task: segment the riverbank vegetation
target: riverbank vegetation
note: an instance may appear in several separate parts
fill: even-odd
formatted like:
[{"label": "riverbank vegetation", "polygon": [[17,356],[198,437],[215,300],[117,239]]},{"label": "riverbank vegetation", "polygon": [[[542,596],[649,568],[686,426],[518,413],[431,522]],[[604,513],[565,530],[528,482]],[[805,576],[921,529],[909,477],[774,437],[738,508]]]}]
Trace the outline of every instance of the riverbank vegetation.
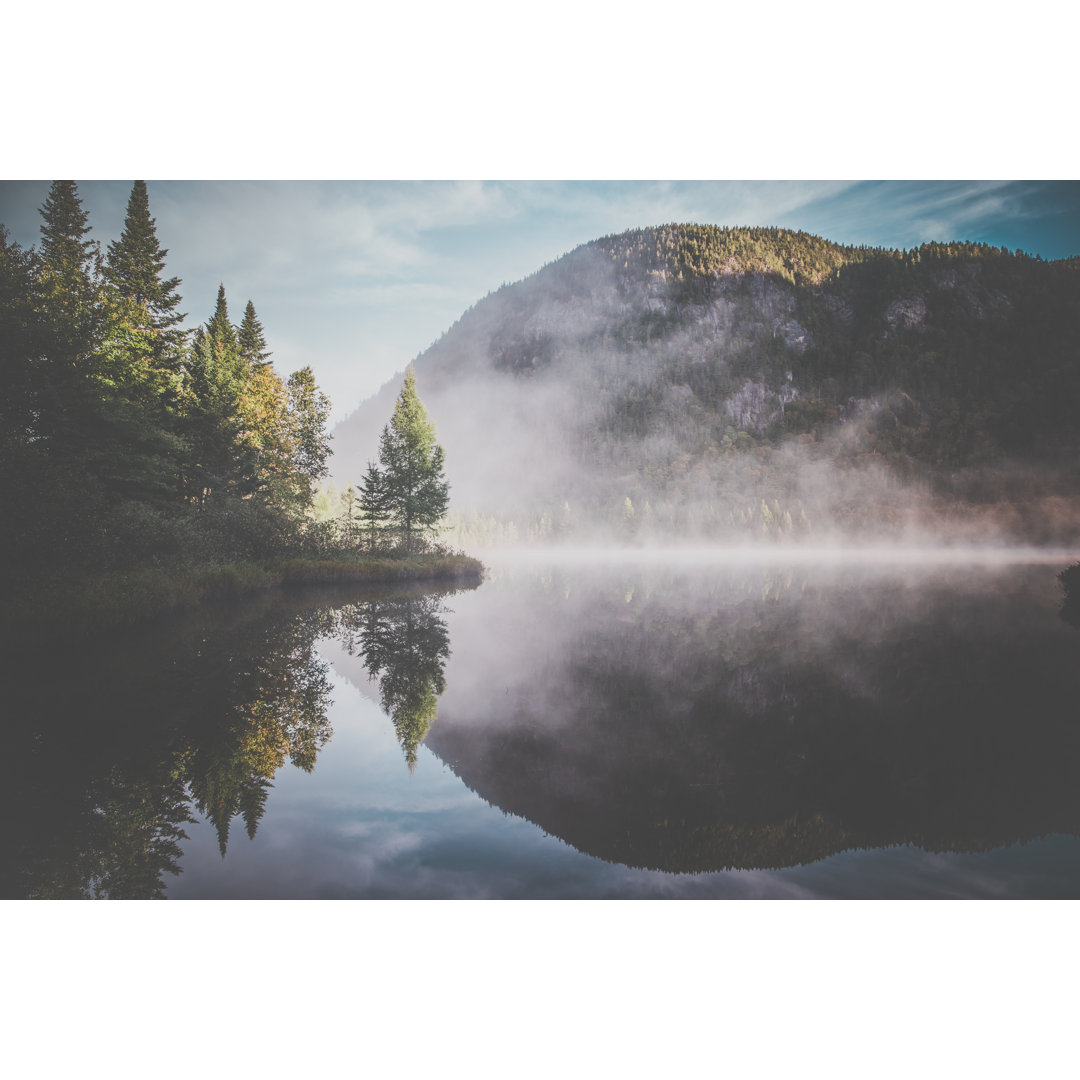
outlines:
[{"label": "riverbank vegetation", "polygon": [[184,329],[178,278],[168,278],[144,181],[132,186],[122,235],[103,251],[94,239],[74,181],[55,181],[42,208],[41,244],[25,251],[0,227],[0,499],[0,585],[6,598],[8,632],[27,619],[120,622],[210,596],[301,581],[399,580],[412,576],[479,575],[479,564],[435,547],[433,527],[422,534],[389,520],[374,560],[346,525],[315,521],[312,500],[331,453],[327,422],[330,406],[307,365],[284,378],[274,370],[262,323],[250,298],[239,325],[233,324],[223,283],[209,319],[193,332]]}]

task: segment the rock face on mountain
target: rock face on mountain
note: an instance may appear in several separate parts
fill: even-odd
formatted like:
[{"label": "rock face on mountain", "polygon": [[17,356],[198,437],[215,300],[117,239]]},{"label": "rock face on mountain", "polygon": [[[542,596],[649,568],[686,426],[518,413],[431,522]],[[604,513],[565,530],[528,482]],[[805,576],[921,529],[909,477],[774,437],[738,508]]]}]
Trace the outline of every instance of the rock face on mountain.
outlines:
[{"label": "rock face on mountain", "polygon": [[[1080,333],[1080,261],[1050,262],[977,244],[926,245],[908,252],[846,247],[787,230],[666,226],[596,240],[479,302],[414,362],[418,388],[446,451],[453,504],[467,516],[511,521],[520,538],[593,530],[624,537],[656,535],[706,538],[914,528],[951,514],[977,536],[992,527],[1033,540],[1053,538],[1077,525],[1069,508],[1080,486]],[[399,384],[397,379],[348,418],[336,431],[334,471],[338,483],[355,482],[372,458]]]}]

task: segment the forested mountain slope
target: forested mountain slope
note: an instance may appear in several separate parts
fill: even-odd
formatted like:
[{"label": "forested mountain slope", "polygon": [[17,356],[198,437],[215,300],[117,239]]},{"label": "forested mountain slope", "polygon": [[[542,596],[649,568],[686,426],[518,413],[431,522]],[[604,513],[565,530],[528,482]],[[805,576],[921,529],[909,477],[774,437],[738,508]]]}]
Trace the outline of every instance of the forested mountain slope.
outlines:
[{"label": "forested mountain slope", "polygon": [[[1073,508],[1080,488],[1080,335],[1080,259],[1052,262],[975,243],[930,244],[908,251],[845,247],[805,234],[776,229],[675,225],[629,232],[591,242],[479,302],[414,363],[418,387],[443,443],[460,537],[540,539],[562,533],[702,538],[884,533],[948,526],[967,538],[995,535],[1041,541],[1074,536],[1080,516]],[[373,451],[397,381],[338,426],[333,469],[337,483],[356,483]]]}]

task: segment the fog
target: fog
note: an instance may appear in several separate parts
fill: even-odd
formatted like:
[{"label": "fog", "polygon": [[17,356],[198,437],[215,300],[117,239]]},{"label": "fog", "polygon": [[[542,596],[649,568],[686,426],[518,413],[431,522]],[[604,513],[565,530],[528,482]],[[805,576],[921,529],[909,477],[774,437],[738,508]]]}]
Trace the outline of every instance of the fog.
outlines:
[{"label": "fog", "polygon": [[[1080,533],[1080,494],[1070,453],[1036,455],[989,446],[975,407],[957,414],[930,389],[914,394],[887,379],[844,394],[822,367],[822,342],[846,342],[861,319],[856,293],[799,287],[770,273],[719,275],[701,296],[682,297],[668,274],[643,270],[633,240],[622,261],[601,243],[583,248],[480,301],[413,363],[420,394],[445,449],[452,510],[447,542],[467,550],[535,544],[608,545],[807,545],[810,552],[853,547],[1068,547]],[[331,466],[336,486],[356,483],[372,459],[401,381],[396,378],[337,429]],[[1013,309],[1002,289],[963,269],[944,269],[934,287],[963,306],[958,320],[985,334],[984,322]],[[878,311],[880,348],[942,347],[920,295]],[[852,371],[861,363],[853,352],[842,363]]]},{"label": "fog", "polygon": [[1060,566],[1080,558],[1080,541],[1074,547],[941,545],[868,543],[860,545],[822,545],[808,542],[787,544],[606,546],[599,544],[588,546],[557,545],[505,547],[487,557],[492,567],[538,567],[557,566],[590,568],[611,566],[693,568],[782,567],[790,566],[829,567],[1003,568],[1017,566]]}]

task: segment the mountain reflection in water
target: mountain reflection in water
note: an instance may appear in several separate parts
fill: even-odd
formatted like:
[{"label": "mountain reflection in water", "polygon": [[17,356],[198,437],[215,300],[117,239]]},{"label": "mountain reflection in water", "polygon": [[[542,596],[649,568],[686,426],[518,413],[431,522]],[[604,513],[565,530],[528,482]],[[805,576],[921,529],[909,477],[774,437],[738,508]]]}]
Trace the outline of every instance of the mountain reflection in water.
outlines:
[{"label": "mountain reflection in water", "polygon": [[932,851],[981,851],[1054,832],[1077,833],[1080,825],[1080,638],[1055,616],[1060,597],[1051,571],[1029,567],[995,571],[774,568],[682,572],[630,567],[583,575],[567,569],[536,573],[529,589],[491,582],[481,624],[453,626],[456,664],[427,745],[484,798],[599,858],[632,866],[684,872],[791,867],[846,849],[911,843]]},{"label": "mountain reflection in water", "polygon": [[[4,897],[306,896],[1039,895],[1080,890],[1080,760],[1080,635],[1059,616],[1061,593],[1054,566],[939,567],[671,566],[624,561],[608,566],[505,564],[480,588],[454,597],[411,589],[280,596],[215,608],[135,634],[9,665],[1,692],[10,709],[2,778],[7,797],[0,885]],[[385,752],[357,736],[365,694]],[[1037,846],[995,850],[1049,835]],[[309,774],[301,799],[292,777]]]}]

